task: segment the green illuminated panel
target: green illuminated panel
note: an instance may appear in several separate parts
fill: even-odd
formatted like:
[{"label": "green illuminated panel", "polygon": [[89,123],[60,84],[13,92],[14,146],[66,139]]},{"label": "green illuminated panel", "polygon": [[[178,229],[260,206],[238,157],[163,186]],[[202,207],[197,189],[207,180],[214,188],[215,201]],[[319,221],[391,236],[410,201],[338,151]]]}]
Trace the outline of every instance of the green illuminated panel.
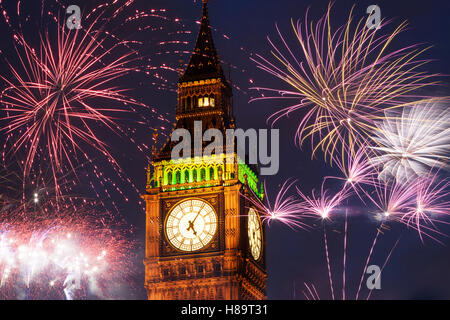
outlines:
[{"label": "green illuminated panel", "polygon": [[[263,199],[264,191],[261,185],[259,189],[259,180],[257,174],[246,164],[234,154],[228,155],[223,154],[219,155],[214,155],[206,157],[200,157],[165,161],[154,163],[154,171],[151,179],[156,187],[160,187],[160,181],[165,189],[172,191],[207,187],[216,185],[220,182],[219,177],[225,181],[234,179],[236,175],[236,169],[238,179],[241,183],[245,184],[245,175],[247,175],[247,182],[252,191],[261,199]],[[222,177],[219,176],[219,170],[222,171]],[[173,186],[172,188],[166,186]]]}]

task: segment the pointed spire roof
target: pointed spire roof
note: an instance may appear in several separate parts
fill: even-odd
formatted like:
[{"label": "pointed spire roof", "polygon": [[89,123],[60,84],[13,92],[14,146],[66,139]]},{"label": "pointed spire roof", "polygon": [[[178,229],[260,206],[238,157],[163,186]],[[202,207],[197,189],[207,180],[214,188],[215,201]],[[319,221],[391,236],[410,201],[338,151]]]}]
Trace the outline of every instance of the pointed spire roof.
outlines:
[{"label": "pointed spire roof", "polygon": [[194,51],[187,68],[181,77],[179,82],[195,81],[216,78],[221,78],[225,79],[218,54],[214,44],[209,20],[208,7],[208,0],[203,0],[203,10],[200,29]]}]

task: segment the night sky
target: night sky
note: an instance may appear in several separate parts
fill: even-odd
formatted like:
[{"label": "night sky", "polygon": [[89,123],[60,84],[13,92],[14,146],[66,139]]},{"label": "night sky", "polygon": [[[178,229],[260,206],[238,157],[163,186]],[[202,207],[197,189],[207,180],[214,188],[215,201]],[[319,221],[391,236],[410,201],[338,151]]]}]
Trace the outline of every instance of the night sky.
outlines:
[{"label": "night sky", "polygon": [[[286,104],[274,102],[262,102],[248,103],[252,96],[250,78],[256,85],[279,88],[286,88],[278,80],[259,70],[249,58],[250,52],[269,56],[270,51],[266,36],[276,37],[276,22],[284,34],[291,34],[290,19],[303,19],[307,8],[310,7],[310,17],[316,20],[324,13],[328,5],[328,0],[301,1],[281,0],[211,0],[209,5],[210,19],[214,30],[215,44],[221,58],[225,63],[224,68],[226,75],[231,74],[233,84],[242,90],[234,90],[234,108],[238,128],[268,128],[267,117]],[[401,239],[382,275],[382,289],[373,292],[371,299],[450,299],[450,258],[449,239],[443,238],[444,245],[426,239],[423,244],[415,231],[399,224],[391,224],[389,230],[385,230],[375,249],[372,264],[382,265],[396,241]],[[274,224],[267,228],[267,247],[268,299],[303,299],[304,283],[315,285],[322,299],[331,299],[326,261],[323,245],[323,224],[319,222],[309,231],[294,231],[285,226]],[[393,46],[404,46],[416,43],[422,43],[433,46],[424,56],[435,60],[426,67],[429,72],[450,75],[450,47],[448,33],[450,29],[450,2],[445,0],[425,1],[356,1],[336,0],[332,10],[332,24],[339,25],[345,22],[350,8],[355,4],[354,14],[358,19],[364,16],[368,5],[376,4],[380,6],[382,17],[393,18],[396,25],[407,19],[410,29],[399,36]],[[312,160],[310,146],[307,142],[302,149],[294,144],[294,135],[301,113],[281,120],[275,127],[281,130],[280,170],[277,176],[265,177],[269,196],[274,195],[287,178],[298,178],[298,185],[304,193],[310,194],[311,189],[319,189],[324,176],[340,174],[325,164],[321,155]],[[369,214],[375,210],[370,206],[363,206],[357,201],[350,201],[349,206],[354,214],[350,215],[348,221],[347,280],[346,292],[349,299],[354,298],[369,250],[376,233],[377,224]],[[156,108],[174,121],[176,95],[173,90],[156,90],[145,79],[138,83],[130,79],[121,85],[132,89],[129,94]],[[168,15],[190,22],[193,33],[185,39],[190,42],[189,47],[193,47],[197,34],[194,21],[200,18],[202,1],[182,0],[137,0],[137,7],[167,8]],[[342,269],[344,220],[339,218],[327,223],[333,279],[338,299],[342,290]],[[145,187],[145,171],[146,159],[141,154],[120,149],[120,139],[110,145],[118,153],[125,155],[121,164],[127,174],[144,193]],[[144,241],[144,214],[137,201],[123,205],[124,217],[137,228],[136,237]],[[177,65],[179,58],[175,54],[160,58],[173,65]],[[151,130],[141,130],[139,139],[151,141]],[[72,0],[72,4],[89,7],[93,1]],[[143,284],[143,265],[138,258],[136,265]],[[449,95],[448,85],[438,89],[439,94]],[[145,298],[144,290],[137,289],[137,298]],[[2,49],[11,52],[7,40],[3,42]],[[173,84],[178,80],[174,72],[170,77]],[[450,234],[450,228],[441,228],[444,233]],[[368,294],[363,284],[362,298]],[[2,24],[0,32],[8,32],[6,27]],[[445,76],[441,80],[448,84],[450,80]],[[229,71],[228,63],[236,67]],[[152,50],[153,46],[147,46],[145,50]],[[142,55],[152,54],[140,51]],[[184,56],[184,63],[189,58]]]}]

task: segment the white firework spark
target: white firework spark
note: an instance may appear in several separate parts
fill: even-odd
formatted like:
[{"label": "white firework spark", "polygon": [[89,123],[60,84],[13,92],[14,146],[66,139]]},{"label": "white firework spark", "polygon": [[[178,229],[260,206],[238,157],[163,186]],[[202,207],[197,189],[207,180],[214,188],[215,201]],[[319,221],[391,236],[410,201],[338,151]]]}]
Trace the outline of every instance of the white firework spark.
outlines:
[{"label": "white firework spark", "polygon": [[395,177],[399,183],[403,183],[414,177],[423,175],[431,169],[439,169],[447,167],[447,162],[449,158],[450,136],[450,129],[449,125],[450,115],[448,108],[443,108],[436,104],[427,104],[410,107],[405,107],[399,116],[391,111],[386,113],[386,118],[377,124],[377,130],[374,130],[374,135],[373,139],[378,146],[372,147],[376,155],[370,160],[373,165],[381,167],[380,174],[380,179],[386,180],[391,177]]}]

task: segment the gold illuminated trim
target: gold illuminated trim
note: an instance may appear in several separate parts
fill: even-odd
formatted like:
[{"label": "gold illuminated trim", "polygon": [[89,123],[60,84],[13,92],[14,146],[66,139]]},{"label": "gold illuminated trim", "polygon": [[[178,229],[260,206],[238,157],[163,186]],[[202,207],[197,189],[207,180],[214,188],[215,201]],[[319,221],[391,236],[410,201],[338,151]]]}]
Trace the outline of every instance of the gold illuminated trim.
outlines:
[{"label": "gold illuminated trim", "polygon": [[199,110],[186,113],[179,114],[176,116],[176,120],[187,118],[198,117],[205,116],[218,115],[222,115],[226,113],[221,109],[217,110],[218,109],[214,110],[213,109],[218,107],[201,107],[206,109],[207,108],[211,110],[212,111],[197,111]]},{"label": "gold illuminated trim", "polygon": [[201,86],[213,84],[221,83],[221,79],[219,78],[215,79],[214,77],[214,79],[210,79],[197,81],[192,81],[180,83],[179,84],[180,87],[184,87]]}]

